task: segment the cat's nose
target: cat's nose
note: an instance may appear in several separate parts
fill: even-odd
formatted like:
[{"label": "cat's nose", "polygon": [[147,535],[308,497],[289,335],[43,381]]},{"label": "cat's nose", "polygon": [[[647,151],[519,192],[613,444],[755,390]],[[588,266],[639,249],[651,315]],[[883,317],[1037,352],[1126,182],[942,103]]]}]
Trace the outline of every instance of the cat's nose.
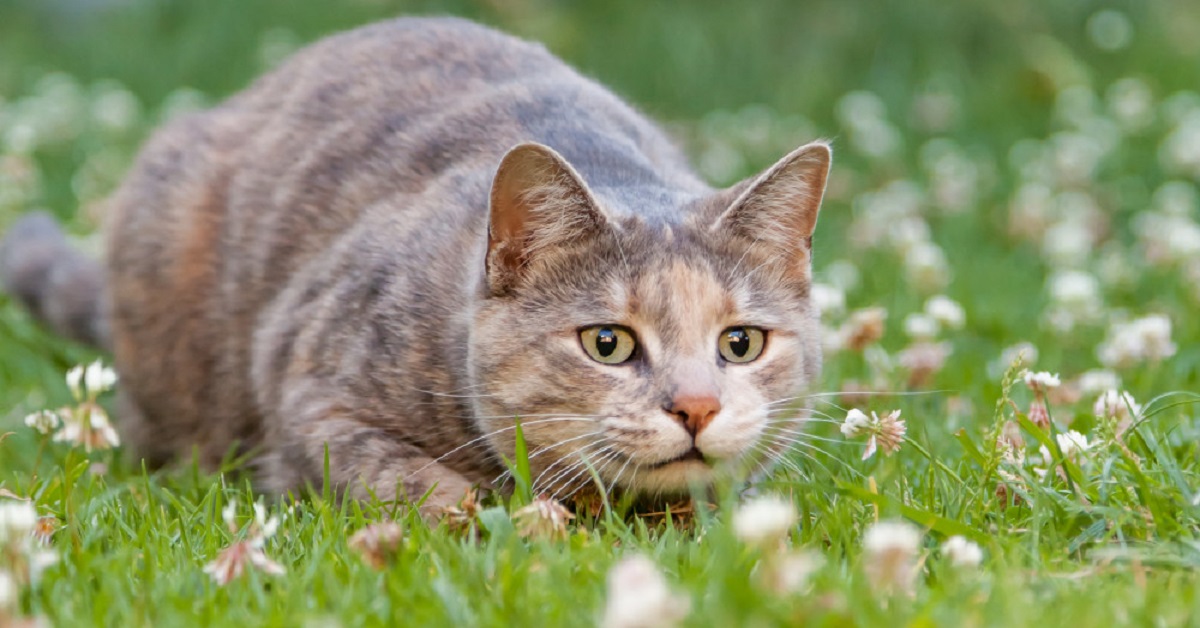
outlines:
[{"label": "cat's nose", "polygon": [[695,437],[709,425],[721,409],[720,401],[714,394],[685,394],[675,396],[665,409],[677,418],[688,432]]}]

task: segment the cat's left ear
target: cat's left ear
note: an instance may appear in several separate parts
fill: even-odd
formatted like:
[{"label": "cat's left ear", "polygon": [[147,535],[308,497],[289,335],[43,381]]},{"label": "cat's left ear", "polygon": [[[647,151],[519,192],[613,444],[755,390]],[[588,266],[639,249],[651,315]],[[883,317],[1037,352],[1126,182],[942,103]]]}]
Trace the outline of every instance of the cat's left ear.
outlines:
[{"label": "cat's left ear", "polygon": [[813,142],[794,150],[761,174],[734,186],[735,199],[712,226],[712,231],[733,233],[768,249],[771,255],[788,264],[789,270],[802,271],[806,276],[810,258],[812,237],[825,188],[832,155],[829,145],[823,142]]}]

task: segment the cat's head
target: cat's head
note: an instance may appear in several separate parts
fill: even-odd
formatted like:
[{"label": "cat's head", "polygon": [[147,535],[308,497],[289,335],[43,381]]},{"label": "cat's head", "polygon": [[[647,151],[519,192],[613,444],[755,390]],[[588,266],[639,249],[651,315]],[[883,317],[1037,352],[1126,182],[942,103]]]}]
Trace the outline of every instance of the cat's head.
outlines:
[{"label": "cat's head", "polygon": [[593,469],[605,484],[647,493],[682,492],[723,472],[745,473],[763,469],[798,439],[806,416],[802,398],[821,368],[818,318],[809,297],[811,240],[832,156],[826,143],[813,143],[794,151],[759,176],[661,213],[613,205],[629,202],[596,194],[564,158],[543,145],[518,145],[504,157],[493,182],[485,275],[468,347],[477,422],[494,451],[510,458],[514,450],[514,417],[520,417],[537,491],[562,496],[590,482]]}]

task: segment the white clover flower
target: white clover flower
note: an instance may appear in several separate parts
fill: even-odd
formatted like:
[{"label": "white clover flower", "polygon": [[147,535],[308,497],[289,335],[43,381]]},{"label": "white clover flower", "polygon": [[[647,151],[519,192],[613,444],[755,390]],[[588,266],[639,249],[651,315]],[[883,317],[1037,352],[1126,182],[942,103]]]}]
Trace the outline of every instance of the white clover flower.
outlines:
[{"label": "white clover flower", "polygon": [[604,628],[663,628],[677,625],[685,619],[690,612],[691,602],[686,595],[673,593],[666,580],[651,560],[642,555],[633,555],[623,559],[610,570],[607,580],[607,598],[605,612],[600,625]]},{"label": "white clover flower", "polygon": [[1101,306],[1099,281],[1089,273],[1075,270],[1062,270],[1054,273],[1048,280],[1048,287],[1052,301],[1074,313],[1084,315],[1092,313]]},{"label": "white clover flower", "polygon": [[1032,390],[1036,392],[1042,393],[1051,388],[1055,388],[1061,385],[1061,381],[1058,374],[1052,374],[1046,371],[1038,372],[1034,372],[1026,370],[1022,373],[1022,378],[1026,385]]},{"label": "white clover flower", "polygon": [[831,285],[839,289],[844,293],[854,292],[861,283],[861,273],[853,262],[843,259],[833,261],[824,267],[823,274]]},{"label": "white clover flower", "polygon": [[824,559],[821,554],[811,551],[793,551],[783,555],[770,557],[762,567],[766,586],[777,594],[784,595],[803,592],[807,587],[811,578],[824,564]]},{"label": "white clover flower", "polygon": [[1103,418],[1114,418],[1120,421],[1130,420],[1140,415],[1142,408],[1130,393],[1114,389],[1110,389],[1101,394],[1094,403],[1093,410],[1095,416]]},{"label": "white clover flower", "polygon": [[[1059,449],[1062,453],[1064,459],[1071,460],[1079,460],[1082,454],[1091,447],[1086,436],[1074,430],[1071,430],[1065,433],[1059,433],[1055,435]],[[1042,455],[1044,460],[1048,462],[1051,458],[1049,450],[1043,445],[1038,449]]]},{"label": "white clover flower", "polygon": [[1133,37],[1133,24],[1124,12],[1114,9],[1103,9],[1093,14],[1086,22],[1086,30],[1093,44],[1100,49],[1108,51],[1114,51],[1122,49],[1128,46]]},{"label": "white clover flower", "polygon": [[568,535],[567,523],[574,518],[574,514],[569,511],[559,502],[547,496],[538,496],[534,501],[513,513],[512,518],[519,535],[526,538],[565,541]]},{"label": "white clover flower", "polygon": [[927,300],[924,307],[925,313],[936,321],[942,326],[951,329],[961,329],[965,324],[966,319],[965,313],[961,305],[952,299],[944,295],[935,295]]},{"label": "white clover flower", "polygon": [[997,376],[1006,371],[1020,359],[1023,366],[1030,366],[1037,363],[1039,352],[1036,346],[1029,342],[1023,341],[1003,349],[998,358],[992,365],[993,376]]},{"label": "white clover flower", "polygon": [[923,292],[934,292],[942,289],[949,283],[951,272],[944,251],[934,243],[927,242],[914,246],[908,250],[904,258],[905,268],[907,279],[914,287]]},{"label": "white clover flower", "polygon": [[1093,235],[1088,225],[1076,220],[1062,220],[1052,225],[1044,232],[1041,247],[1043,256],[1052,267],[1071,268],[1079,267],[1085,264],[1090,256],[1095,243]]},{"label": "white clover flower", "polygon": [[878,555],[889,552],[898,551],[906,555],[913,556],[918,552],[922,537],[920,530],[906,521],[883,521],[870,526],[864,537],[864,548],[867,553],[873,555]]},{"label": "white clover flower", "polygon": [[923,313],[912,313],[905,317],[904,325],[906,334],[911,338],[918,340],[930,340],[936,337],[939,331],[939,322],[931,316]]},{"label": "white clover flower", "polygon": [[132,129],[140,117],[141,105],[136,96],[131,92],[119,84],[111,81],[103,84],[99,94],[95,96],[91,109],[92,117],[105,129],[114,132],[124,132]]},{"label": "white clover flower", "polygon": [[93,399],[101,393],[110,390],[115,384],[118,379],[114,370],[103,365],[98,359],[87,367],[83,376],[85,392]]},{"label": "white clover flower", "polygon": [[840,429],[845,438],[854,438],[862,434],[866,433],[870,425],[870,418],[864,413],[857,409],[850,409]]},{"label": "white clover flower", "polygon": [[236,502],[231,500],[225,506],[222,510],[222,519],[225,523],[228,529],[232,532],[236,532],[239,528],[236,520],[237,508]]},{"label": "white clover flower", "polygon": [[1159,362],[1174,355],[1178,349],[1171,339],[1171,321],[1165,315],[1152,315],[1124,323],[1116,323],[1110,328],[1107,339],[1097,348],[1097,355],[1101,362],[1107,367],[1128,367],[1144,362]]},{"label": "white clover flower", "polygon": [[403,538],[403,528],[393,521],[382,521],[370,524],[354,533],[348,540],[348,546],[359,554],[365,563],[378,570],[383,570],[394,560],[400,551]]},{"label": "white clover flower", "polygon": [[1036,182],[1026,182],[1016,190],[1009,205],[1009,232],[1026,240],[1039,240],[1052,223],[1055,217],[1054,192],[1049,186]]},{"label": "white clover flower", "polygon": [[885,323],[887,316],[887,310],[881,307],[870,307],[853,311],[837,332],[840,347],[856,351],[862,351],[882,338],[885,331]]},{"label": "white clover flower", "polygon": [[78,401],[82,401],[85,399],[82,384],[84,369],[83,365],[77,365],[68,370],[65,379],[72,396]]},{"label": "white clover flower", "polygon": [[1186,181],[1175,180],[1164,183],[1157,188],[1153,197],[1153,203],[1157,211],[1167,215],[1185,217],[1191,216],[1193,212],[1200,203],[1200,198],[1194,185]]},{"label": "white clover flower", "polygon": [[1110,113],[1126,130],[1135,131],[1147,126],[1154,121],[1154,102],[1153,95],[1148,85],[1142,80],[1131,77],[1125,77],[1113,83],[1106,92],[1107,105]]},{"label": "white clover flower", "polygon": [[[253,503],[254,518],[246,532],[246,537],[227,546],[211,561],[204,566],[203,571],[209,575],[217,585],[222,586],[240,576],[249,565],[268,574],[279,575],[286,573],[286,569],[266,555],[264,548],[268,539],[276,533],[279,523],[278,517],[272,515],[268,520],[265,510],[261,504]],[[230,500],[222,510],[222,518],[232,534],[236,534],[239,530],[236,520],[236,502]]]},{"label": "white clover flower", "polygon": [[260,540],[256,537],[251,539],[236,542],[222,550],[215,559],[204,566],[203,571],[211,577],[217,585],[222,586],[235,579],[244,573],[247,565],[257,568],[265,573],[273,575],[281,575],[286,573],[286,569],[278,563],[270,559],[263,551]]},{"label": "white clover flower", "polygon": [[1175,127],[1162,143],[1159,152],[1159,161],[1170,171],[1189,174],[1194,176],[1200,173],[1200,108],[1194,108],[1189,111],[1180,115]]},{"label": "white clover flower", "polygon": [[919,388],[925,386],[932,377],[942,370],[947,359],[952,351],[952,345],[948,342],[917,341],[897,354],[896,360],[900,367],[908,372],[908,387],[913,388]]},{"label": "white clover flower", "polygon": [[870,526],[863,538],[865,569],[873,588],[880,592],[887,593],[898,591],[908,593],[912,591],[917,567],[916,560],[921,544],[923,535],[919,529],[905,521],[883,521]]},{"label": "white clover flower", "polygon": [[973,568],[981,564],[983,557],[983,552],[979,545],[961,536],[955,535],[946,540],[941,547],[942,554],[953,567],[960,568]]},{"label": "white clover flower", "polygon": [[901,411],[895,410],[881,417],[873,410],[870,417],[856,409],[851,409],[840,428],[845,438],[854,438],[864,434],[869,437],[861,459],[867,460],[880,448],[889,456],[898,451],[904,440],[906,432],[906,422],[899,419]]},{"label": "white clover flower", "polygon": [[1152,264],[1164,267],[1186,264],[1200,255],[1200,225],[1193,221],[1190,216],[1155,212],[1143,212],[1134,218],[1132,225],[1139,238],[1146,260]]},{"label": "white clover flower", "polygon": [[63,415],[63,426],[53,437],[54,442],[65,442],[83,446],[87,452],[114,448],[120,445],[120,438],[102,407],[91,402],[85,402],[84,404]]},{"label": "white clover flower", "polygon": [[901,254],[905,254],[914,247],[927,244],[931,237],[931,229],[926,221],[918,216],[908,216],[893,222],[888,231],[888,238],[893,248]]},{"label": "white clover flower", "polygon": [[798,521],[794,505],[789,501],[773,496],[763,496],[741,505],[734,513],[732,523],[736,537],[745,544],[766,549],[770,549],[786,539],[788,534]]},{"label": "white clover flower", "polygon": [[813,283],[810,288],[810,298],[819,315],[823,317],[832,314],[839,314],[845,311],[846,303],[845,294],[842,289],[829,284],[819,283]]},{"label": "white clover flower", "polygon": [[30,554],[28,558],[29,578],[29,582],[36,586],[45,570],[51,567],[59,562],[59,556],[55,552],[49,551],[38,551]]},{"label": "white clover flower", "polygon": [[31,538],[32,533],[36,526],[38,517],[35,508],[30,502],[6,500],[0,503],[0,546],[15,540]]},{"label": "white clover flower", "polygon": [[1115,372],[1105,369],[1092,369],[1081,374],[1076,381],[1076,386],[1082,395],[1087,395],[1099,393],[1107,390],[1120,388],[1121,384],[1120,378]]},{"label": "white clover flower", "polygon": [[6,571],[0,570],[0,617],[4,617],[8,613],[15,609],[19,601],[19,590],[15,578]]},{"label": "white clover flower", "polygon": [[44,435],[48,435],[59,427],[61,420],[55,412],[47,410],[42,410],[25,416],[24,421],[27,426]]}]

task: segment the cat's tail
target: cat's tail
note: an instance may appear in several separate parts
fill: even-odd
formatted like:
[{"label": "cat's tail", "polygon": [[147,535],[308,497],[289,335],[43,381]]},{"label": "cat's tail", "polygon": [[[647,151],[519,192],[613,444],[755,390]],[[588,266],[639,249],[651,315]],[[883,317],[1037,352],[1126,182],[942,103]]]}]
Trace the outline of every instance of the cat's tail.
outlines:
[{"label": "cat's tail", "polygon": [[104,286],[104,269],[98,261],[73,248],[53,217],[44,212],[34,212],[24,216],[15,223],[0,243],[0,278],[6,291],[21,302],[41,321],[59,334],[100,348],[109,349],[110,341]]}]

